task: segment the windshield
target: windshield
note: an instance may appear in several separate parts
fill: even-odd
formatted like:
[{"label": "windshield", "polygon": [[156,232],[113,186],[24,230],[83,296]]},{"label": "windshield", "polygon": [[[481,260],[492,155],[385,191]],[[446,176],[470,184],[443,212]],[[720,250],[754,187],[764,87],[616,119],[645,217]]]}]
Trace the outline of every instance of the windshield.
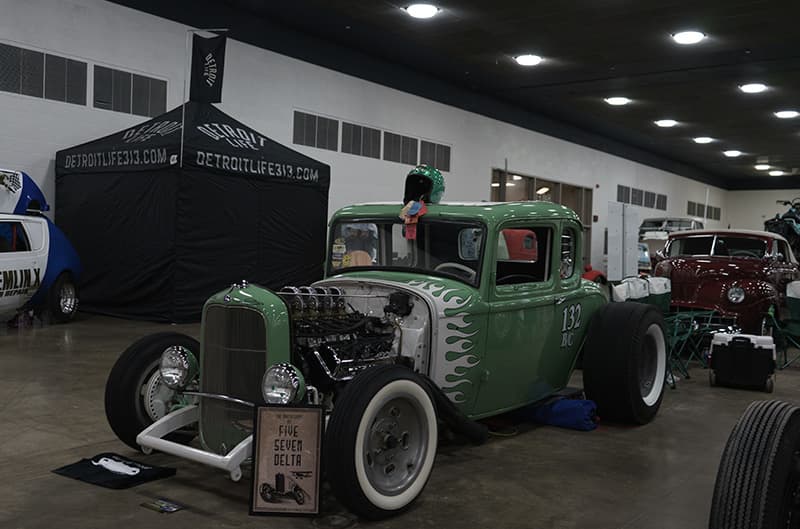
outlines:
[{"label": "windshield", "polygon": [[661,228],[663,223],[663,219],[646,219],[641,223],[640,229],[645,230],[645,229],[656,230]]},{"label": "windshield", "polygon": [[337,222],[332,227],[328,257],[328,273],[336,273],[352,268],[378,270],[411,271],[452,277],[474,285],[478,284],[483,252],[484,226],[474,221],[440,220],[421,219],[416,225],[405,225],[401,219],[368,220],[356,222],[346,221]]},{"label": "windshield", "polygon": [[685,256],[707,256],[711,255],[718,256],[753,258],[763,258],[768,250],[767,242],[762,239],[736,235],[732,236],[722,235],[704,235],[699,236],[676,238],[671,241],[668,251],[668,257]]}]

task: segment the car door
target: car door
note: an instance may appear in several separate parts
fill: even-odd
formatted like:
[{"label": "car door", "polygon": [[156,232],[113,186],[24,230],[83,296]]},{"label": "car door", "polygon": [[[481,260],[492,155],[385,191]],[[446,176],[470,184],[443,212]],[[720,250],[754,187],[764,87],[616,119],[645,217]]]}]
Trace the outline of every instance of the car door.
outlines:
[{"label": "car door", "polygon": [[494,251],[494,266],[490,273],[488,331],[484,361],[485,368],[473,415],[487,415],[522,405],[550,394],[553,389],[542,367],[546,361],[545,356],[553,340],[553,329],[557,328],[555,300],[558,283],[558,223],[554,221],[533,222],[529,220],[501,224],[494,235],[495,244],[486,251]]},{"label": "car door", "polygon": [[775,239],[773,243],[776,249],[771,252],[774,258],[771,262],[772,273],[771,275],[776,284],[776,288],[781,296],[781,300],[785,303],[786,286],[791,282],[800,279],[800,274],[798,270],[798,265],[788,245],[783,241]]},{"label": "car door", "polygon": [[44,273],[46,254],[44,247],[44,221],[40,219],[25,219],[15,216],[0,216],[0,313],[5,317],[11,315],[34,295],[41,283]]}]

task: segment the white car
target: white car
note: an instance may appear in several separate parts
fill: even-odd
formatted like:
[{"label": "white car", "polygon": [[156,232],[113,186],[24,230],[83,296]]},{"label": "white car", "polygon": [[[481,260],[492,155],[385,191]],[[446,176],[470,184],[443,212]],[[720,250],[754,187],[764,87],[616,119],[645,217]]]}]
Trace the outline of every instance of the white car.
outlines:
[{"label": "white car", "polygon": [[19,310],[27,308],[47,311],[54,321],[63,322],[71,320],[77,309],[77,281],[81,271],[80,261],[75,250],[60,229],[50,220],[40,213],[50,209],[41,191],[25,173],[0,169],[0,211],[11,211],[7,213],[0,212],[0,321],[11,319]]}]

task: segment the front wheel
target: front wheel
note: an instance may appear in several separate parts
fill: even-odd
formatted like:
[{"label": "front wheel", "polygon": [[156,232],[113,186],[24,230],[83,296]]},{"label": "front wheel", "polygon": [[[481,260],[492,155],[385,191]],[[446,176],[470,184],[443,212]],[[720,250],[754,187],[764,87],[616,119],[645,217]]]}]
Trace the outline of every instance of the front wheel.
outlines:
[{"label": "front wheel", "polygon": [[599,417],[639,424],[648,423],[654,418],[661,404],[666,379],[667,349],[662,315],[654,306],[635,302],[614,302],[604,306],[593,318],[584,349],[583,372],[586,395],[597,403]]},{"label": "front wheel", "polygon": [[[125,350],[114,365],[107,380],[105,394],[105,411],[110,426],[119,439],[132,448],[142,450],[136,442],[136,436],[144,429],[171,411],[180,403],[175,392],[162,383],[159,370],[161,357],[164,351],[172,347],[183,347],[198,357],[199,353],[199,344],[197,340],[179,333],[165,332],[150,335],[140,339]],[[179,441],[191,440],[191,434],[179,433],[172,438]]]},{"label": "front wheel", "polygon": [[420,495],[431,473],[437,449],[437,418],[433,401],[421,378],[406,368],[394,365],[385,365],[366,370],[350,382],[336,403],[328,425],[325,450],[328,478],[339,501],[353,513],[368,519],[381,519],[403,511]]}]

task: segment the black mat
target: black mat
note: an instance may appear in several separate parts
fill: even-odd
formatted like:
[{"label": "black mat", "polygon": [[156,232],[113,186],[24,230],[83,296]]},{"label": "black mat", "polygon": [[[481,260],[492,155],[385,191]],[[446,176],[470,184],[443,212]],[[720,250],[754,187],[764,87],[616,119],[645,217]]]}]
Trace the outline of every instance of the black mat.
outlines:
[{"label": "black mat", "polygon": [[175,475],[177,469],[173,468],[146,465],[113,453],[101,453],[89,459],[83,459],[75,463],[53,470],[54,473],[104,487],[115,489],[124,489],[155,480]]}]

